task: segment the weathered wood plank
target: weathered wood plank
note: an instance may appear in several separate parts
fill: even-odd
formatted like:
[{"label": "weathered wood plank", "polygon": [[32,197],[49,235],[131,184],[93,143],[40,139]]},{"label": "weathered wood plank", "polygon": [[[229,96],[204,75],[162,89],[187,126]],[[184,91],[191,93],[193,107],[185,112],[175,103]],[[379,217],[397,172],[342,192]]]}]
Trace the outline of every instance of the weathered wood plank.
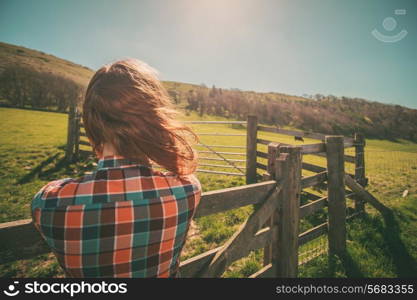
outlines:
[{"label": "weathered wood plank", "polygon": [[351,163],[355,163],[355,157],[353,156],[348,155],[344,155],[344,161],[347,162]]},{"label": "weathered wood plank", "polygon": [[[225,160],[221,158],[209,157],[200,157],[197,159],[202,160],[212,160],[219,161],[223,161]],[[227,160],[235,162],[246,162],[246,160],[236,159],[230,159],[228,158]]]},{"label": "weathered wood plank", "polygon": [[197,135],[202,136],[246,136],[246,134],[235,134],[219,133],[200,133]]},{"label": "weathered wood plank", "polygon": [[180,263],[180,273],[181,277],[186,278],[191,278],[196,277],[196,276],[201,269],[208,263],[212,260],[215,255],[222,247],[222,246],[213,249],[205,252],[199,255],[190,258]]},{"label": "weathered wood plank", "polygon": [[[355,169],[354,178],[356,182],[365,187],[367,183],[365,172],[365,139],[364,135],[359,133],[355,133]],[[355,201],[355,211],[365,211],[365,204],[363,200],[358,197]]]},{"label": "weathered wood plank", "polygon": [[328,192],[328,217],[329,253],[334,254],[343,254],[346,250],[346,209],[345,186],[344,161],[344,157],[343,136],[326,136],[327,162],[327,170],[328,174],[327,178]]},{"label": "weathered wood plank", "polygon": [[242,149],[246,149],[246,147],[244,146],[228,145],[209,145],[197,144],[196,146],[206,147],[209,146],[207,147],[218,148],[229,148]]},{"label": "weathered wood plank", "polygon": [[[319,144],[314,144],[300,145],[302,148],[302,154],[309,155],[313,155],[323,157],[327,157],[325,151],[325,143],[317,143]],[[355,156],[345,155],[345,161],[350,163],[354,163],[355,161]],[[268,145],[271,141],[260,139],[256,141],[261,144]],[[291,146],[290,144],[282,143],[280,143],[281,145],[286,146]],[[347,145],[353,145],[353,142],[348,141],[350,142],[346,142]],[[265,155],[261,152],[259,153],[262,153],[258,156],[264,158]],[[313,166],[315,165],[308,164],[307,163],[307,167],[308,165]],[[315,172],[314,169],[313,172]]]},{"label": "weathered wood plank", "polygon": [[301,180],[301,187],[302,189],[314,186],[319,184],[322,183],[327,180],[327,171],[325,171],[311,176],[303,177]]},{"label": "weathered wood plank", "polygon": [[[25,219],[16,221],[3,223],[0,224],[0,263],[17,260],[25,258],[29,258],[37,255],[50,252],[50,249],[42,239],[39,233],[33,225],[31,219]],[[3,251],[9,252],[7,254]]]},{"label": "weathered wood plank", "polygon": [[230,172],[216,171],[201,169],[197,169],[196,172],[203,173],[207,173],[223,175],[236,176],[245,176],[245,174],[241,173]]},{"label": "weathered wood plank", "polygon": [[229,188],[207,192],[203,193],[199,205],[195,214],[195,217],[200,217],[248,205],[260,203],[275,189],[277,183],[273,180],[262,182],[248,185]]},{"label": "weathered wood plank", "polygon": [[298,273],[298,247],[300,200],[301,184],[301,147],[297,146],[279,146],[280,156],[276,161],[276,168],[275,175],[277,180],[283,180],[283,187],[281,192],[277,218],[273,220],[277,225],[278,230],[276,247],[272,248],[272,264],[276,266],[276,273],[277,277],[297,277]]},{"label": "weathered wood plank", "polygon": [[389,209],[379,201],[371,194],[367,191],[350,176],[346,174],[345,178],[345,182],[348,187],[359,197],[370,204],[376,209],[382,213],[386,213],[389,212]]},{"label": "weathered wood plank", "polygon": [[318,173],[325,171],[326,171],[326,168],[324,167],[319,166],[304,162],[302,162],[302,168],[306,170]]},{"label": "weathered wood plank", "polygon": [[[325,152],[325,144],[323,143],[316,143],[318,144],[314,144],[298,145],[300,146],[302,150],[301,149],[302,154],[314,154],[321,153]],[[257,139],[257,143],[267,145],[272,142],[272,141],[261,139]],[[291,144],[281,143],[280,142],[281,145],[286,146],[291,146]]]},{"label": "weathered wood plank", "polygon": [[216,167],[219,168],[230,168],[235,169],[235,167],[233,166],[227,165],[223,165],[211,164],[199,163],[198,166]]},{"label": "weathered wood plank", "polygon": [[351,193],[346,192],[349,190],[345,190],[345,196],[346,198],[355,199],[355,195],[357,195],[353,192],[349,192]]},{"label": "weathered wood plank", "polygon": [[91,150],[89,150],[79,149],[79,154],[84,155],[93,155],[93,151]]},{"label": "weathered wood plank", "polygon": [[[344,160],[345,162],[354,163],[355,161],[355,160],[354,156],[346,155],[344,156]],[[311,155],[314,155],[322,157],[326,157],[326,154],[324,153],[315,153]]]},{"label": "weathered wood plank", "polygon": [[[273,239],[271,236],[271,239],[267,241],[267,242],[263,250],[264,251],[263,264],[264,266],[270,264],[272,261],[272,253],[273,241],[277,239],[274,237]],[[274,226],[274,221],[273,221],[276,216],[277,211],[273,212],[271,216],[266,222],[263,226],[271,228],[274,228],[275,232],[277,232],[277,228],[278,227]]]},{"label": "weathered wood plank", "polygon": [[[324,141],[325,139],[325,134],[310,132],[305,132],[292,130],[288,130],[275,127],[258,126],[258,131],[263,131],[281,134],[293,136],[305,137],[313,139],[316,139]],[[354,144],[354,139],[349,137],[344,137],[344,146],[345,148],[352,147]],[[267,144],[272,141],[258,140],[258,143],[261,143],[267,145]]]},{"label": "weathered wood plank", "polygon": [[358,212],[355,212],[349,215],[347,215],[346,220],[349,221],[359,216],[360,216],[366,212],[360,211],[356,211]]},{"label": "weathered wood plank", "polygon": [[240,124],[244,125],[248,122],[244,121],[183,121],[183,123],[188,124],[227,124]]},{"label": "weathered wood plank", "polygon": [[271,141],[263,139],[259,139],[258,137],[257,142],[257,143],[265,145],[267,145],[273,141]]},{"label": "weathered wood plank", "polygon": [[311,155],[322,157],[327,158],[327,157],[326,153],[316,153]]},{"label": "weathered wood plank", "polygon": [[319,199],[304,205],[300,207],[300,218],[303,218],[314,213],[327,205],[327,197],[324,197]]},{"label": "weathered wood plank", "polygon": [[271,263],[266,265],[265,266],[255,273],[249,276],[249,278],[269,278],[274,277],[274,269]]},{"label": "weathered wood plank", "polygon": [[267,159],[268,158],[268,154],[264,152],[258,151],[256,151],[256,153],[257,157],[266,158]]},{"label": "weathered wood plank", "polygon": [[[224,152],[216,151],[217,153],[227,155],[232,155],[245,156],[246,154],[246,153],[230,152]],[[212,151],[198,150],[198,153],[205,153],[205,154],[209,153],[210,154],[214,152]]]},{"label": "weathered wood plank", "polygon": [[287,135],[294,136],[306,137],[314,139],[323,140],[325,139],[325,135],[317,133],[288,130],[274,127],[258,126],[258,130],[263,131],[281,134]]},{"label": "weathered wood plank", "polygon": [[[215,256],[224,246],[221,246],[214,249],[205,252],[199,255],[190,258],[180,263],[180,273],[182,278],[190,278],[201,277],[203,268],[205,268]],[[265,244],[271,237],[272,231],[271,233],[270,228],[263,228],[255,234],[255,236],[250,240],[249,240],[245,250],[240,253],[241,256],[236,259],[238,259],[248,255],[250,251],[256,250],[262,248]]]},{"label": "weathered wood plank", "polygon": [[279,183],[275,189],[266,197],[261,205],[257,207],[252,215],[241,225],[239,229],[225,244],[221,250],[217,252],[215,256],[207,266],[202,271],[202,277],[219,277],[225,271],[226,267],[238,258],[242,257],[242,253],[247,254],[248,247],[248,243],[250,244],[253,237],[262,227],[271,214],[276,208],[278,204],[277,198],[282,188],[282,183]]},{"label": "weathered wood plank", "polygon": [[301,153],[304,154],[312,154],[325,152],[325,144],[323,143],[318,143],[316,144],[312,144],[302,145],[301,148],[302,148]]},{"label": "weathered wood plank", "polygon": [[329,223],[325,222],[304,232],[299,235],[298,240],[299,246],[300,246],[328,232],[328,224]]},{"label": "weathered wood plank", "polygon": [[263,170],[267,170],[267,166],[263,164],[257,162],[256,167]]},{"label": "weathered wood plank", "polygon": [[76,105],[74,101],[72,101],[69,108],[68,120],[67,131],[67,137],[66,154],[65,154],[67,162],[72,162],[73,158],[74,150],[74,144],[75,140],[74,136],[75,132],[74,131],[75,109],[75,105]]},{"label": "weathered wood plank", "polygon": [[76,113],[75,126],[74,131],[75,129],[75,133],[74,152],[74,156],[77,160],[79,156],[80,143],[79,145],[80,139],[80,130],[81,114],[78,110],[77,106],[76,108]]},{"label": "weathered wood plank", "polygon": [[344,148],[349,148],[354,146],[356,142],[355,141],[348,138],[345,138],[344,141]]},{"label": "weathered wood plank", "polygon": [[91,146],[89,142],[84,140],[79,140],[79,145]]},{"label": "weathered wood plank", "polygon": [[276,179],[275,173],[276,171],[276,159],[278,158],[279,154],[279,150],[280,144],[275,142],[271,142],[268,146],[267,163],[267,169],[268,173],[271,177],[271,179]]},{"label": "weathered wood plank", "polygon": [[[268,173],[263,175],[271,180],[275,180],[276,179],[275,174],[276,167],[275,166],[275,162],[278,157],[279,153],[279,148],[280,144],[272,142],[268,144],[268,159],[266,168],[267,172]],[[270,264],[272,260],[272,252],[273,242],[272,240],[265,246],[264,251],[264,255],[263,264],[266,265]],[[273,221],[277,216],[277,210],[276,210],[267,221],[265,225],[263,226],[271,227],[271,229],[274,225],[274,221]]]},{"label": "weathered wood plank", "polygon": [[314,201],[322,198],[323,197],[316,194],[305,191],[302,191],[303,194],[310,200],[314,200]]}]

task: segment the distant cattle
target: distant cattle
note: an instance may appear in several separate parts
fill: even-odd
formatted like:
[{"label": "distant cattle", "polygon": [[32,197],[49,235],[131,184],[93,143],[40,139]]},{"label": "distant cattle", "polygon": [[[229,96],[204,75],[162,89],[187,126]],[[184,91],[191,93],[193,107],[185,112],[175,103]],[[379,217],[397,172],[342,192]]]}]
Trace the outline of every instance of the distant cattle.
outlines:
[{"label": "distant cattle", "polygon": [[298,141],[296,140],[304,142],[304,140],[302,136],[294,136],[295,141]]}]

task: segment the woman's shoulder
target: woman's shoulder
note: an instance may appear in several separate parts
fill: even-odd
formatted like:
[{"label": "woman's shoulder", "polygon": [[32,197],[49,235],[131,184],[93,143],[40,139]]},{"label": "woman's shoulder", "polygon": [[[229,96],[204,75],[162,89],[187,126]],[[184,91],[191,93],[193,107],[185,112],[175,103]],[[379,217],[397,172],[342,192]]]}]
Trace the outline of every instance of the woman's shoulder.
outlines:
[{"label": "woman's shoulder", "polygon": [[189,174],[191,175],[187,175],[181,180],[184,180],[195,187],[196,191],[197,191],[201,192],[202,188],[201,184],[199,180],[195,174]]},{"label": "woman's shoulder", "polygon": [[191,187],[193,192],[197,193],[201,193],[202,189],[201,183],[196,175],[197,174],[179,175],[169,171],[165,171],[167,172],[160,172],[166,179],[169,184],[174,186],[183,185],[181,186]]},{"label": "woman's shoulder", "polygon": [[35,196],[39,196],[41,195],[46,196],[52,192],[62,187],[68,183],[70,182],[74,182],[76,180],[72,178],[64,178],[62,179],[54,180],[49,182],[42,187],[37,193]]},{"label": "woman's shoulder", "polygon": [[73,193],[76,189],[76,186],[79,184],[80,178],[64,178],[51,181],[42,186],[38,192],[34,196],[32,200],[32,209],[37,208],[41,208],[45,206],[47,202],[53,201],[59,199],[65,193],[66,196],[70,196],[71,190]]}]

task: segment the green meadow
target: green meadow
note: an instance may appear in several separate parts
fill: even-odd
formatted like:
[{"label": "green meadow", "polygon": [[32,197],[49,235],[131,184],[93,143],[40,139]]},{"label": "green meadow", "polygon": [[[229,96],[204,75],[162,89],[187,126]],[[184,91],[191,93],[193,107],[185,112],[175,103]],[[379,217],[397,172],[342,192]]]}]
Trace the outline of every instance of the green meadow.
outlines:
[{"label": "green meadow", "polygon": [[[348,221],[348,247],[349,259],[342,261],[320,253],[326,246],[326,237],[319,238],[300,248],[300,262],[314,256],[315,258],[300,266],[300,277],[412,277],[417,275],[417,144],[405,141],[367,140],[366,153],[366,170],[369,181],[368,190],[393,211],[393,217],[388,219],[381,216],[378,212],[367,204],[367,215]],[[43,185],[52,180],[67,177],[77,177],[93,170],[95,160],[91,157],[72,164],[65,163],[64,158],[67,128],[67,114],[7,108],[0,108],[0,119],[2,123],[0,133],[0,222],[7,222],[30,217],[30,203],[33,196]],[[227,240],[254,209],[250,206],[225,212],[196,219],[182,255],[183,260],[219,246]],[[0,265],[0,277],[62,277],[63,273],[51,253],[32,258]],[[224,275],[226,277],[246,277],[257,271],[262,265],[263,251],[258,250],[231,265]],[[197,173],[205,192],[206,191],[246,184],[244,177],[202,173]],[[245,127],[237,125],[191,125],[198,134],[215,133],[245,134]],[[214,136],[200,135],[201,143],[211,145],[245,146],[246,138],[242,136]],[[200,153],[200,164],[228,165],[222,168],[205,166],[200,166],[201,169],[239,173],[238,169],[226,162],[207,160],[203,158],[220,158],[212,153]],[[302,220],[300,226],[301,232],[325,221],[326,209]],[[258,136],[263,139],[292,144],[303,144],[292,137],[262,132]],[[205,116],[201,118],[194,114],[184,114],[182,118],[186,120],[223,120],[219,117]],[[307,162],[325,166],[325,158],[309,155],[302,158]],[[225,152],[244,153],[246,149],[236,148],[213,148],[217,151]],[[224,158],[245,159],[241,154],[231,155],[224,154]],[[346,171],[353,174],[353,166],[346,162]],[[244,162],[233,162],[237,167],[244,170]],[[259,144],[259,151],[266,152],[266,146]],[[315,140],[304,139],[306,144],[318,142]],[[353,149],[349,148],[345,153],[353,155]],[[199,150],[209,151],[202,146],[196,146]],[[404,190],[408,190],[408,196],[402,197]],[[348,206],[352,206],[352,201],[348,199]],[[89,149],[82,145],[80,149]],[[303,171],[303,175],[312,175]],[[261,158],[258,162],[265,163]]]}]

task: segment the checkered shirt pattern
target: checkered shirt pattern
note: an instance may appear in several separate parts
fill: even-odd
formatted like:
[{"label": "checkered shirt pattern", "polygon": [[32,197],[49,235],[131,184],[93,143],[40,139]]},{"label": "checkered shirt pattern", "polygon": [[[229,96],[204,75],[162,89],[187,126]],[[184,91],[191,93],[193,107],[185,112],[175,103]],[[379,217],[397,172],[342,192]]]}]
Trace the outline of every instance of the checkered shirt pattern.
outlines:
[{"label": "checkered shirt pattern", "polygon": [[201,186],[194,174],[181,178],[171,172],[162,172],[118,156],[107,156],[100,159],[94,172],[76,179],[68,178],[53,181],[44,186],[34,197],[32,203],[32,216],[34,224],[46,242],[50,246],[68,277],[178,277],[179,256],[185,242],[190,223],[201,196]]}]

